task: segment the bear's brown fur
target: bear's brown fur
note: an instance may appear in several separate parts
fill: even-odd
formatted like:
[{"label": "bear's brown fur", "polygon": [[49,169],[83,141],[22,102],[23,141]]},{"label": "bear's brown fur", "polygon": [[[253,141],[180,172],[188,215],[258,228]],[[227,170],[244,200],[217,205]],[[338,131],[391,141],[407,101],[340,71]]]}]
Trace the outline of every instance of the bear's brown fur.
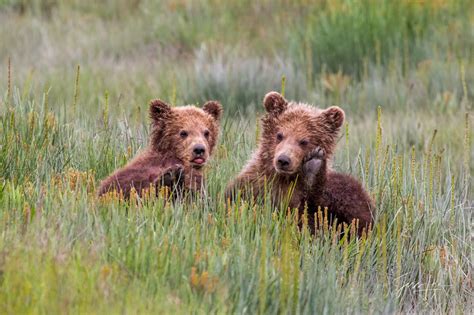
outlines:
[{"label": "bear's brown fur", "polygon": [[354,220],[358,220],[359,234],[373,222],[373,202],[360,183],[351,176],[334,172],[328,164],[334,152],[340,129],[344,121],[344,111],[336,106],[323,110],[305,104],[286,101],[278,92],[269,92],[264,99],[264,105],[267,113],[262,119],[262,132],[258,148],[250,160],[235,180],[228,186],[227,196],[231,198],[240,190],[245,194],[252,194],[254,198],[258,196],[263,196],[267,187],[271,187],[270,193],[274,203],[287,200],[290,208],[299,208],[300,213],[307,209],[309,225],[313,231],[315,227],[314,216],[319,207],[328,209],[328,214],[333,221],[337,218],[337,222],[350,224]]},{"label": "bear's brown fur", "polygon": [[162,185],[173,187],[177,186],[192,190],[199,190],[202,185],[202,170],[213,151],[217,141],[219,132],[219,122],[223,110],[221,105],[215,101],[206,102],[202,109],[192,106],[172,107],[160,100],[152,100],[149,109],[152,126],[150,143],[147,149],[137,156],[124,167],[117,170],[102,182],[98,192],[99,196],[111,191],[119,191],[125,198],[129,198],[132,187],[140,196],[143,190]]}]

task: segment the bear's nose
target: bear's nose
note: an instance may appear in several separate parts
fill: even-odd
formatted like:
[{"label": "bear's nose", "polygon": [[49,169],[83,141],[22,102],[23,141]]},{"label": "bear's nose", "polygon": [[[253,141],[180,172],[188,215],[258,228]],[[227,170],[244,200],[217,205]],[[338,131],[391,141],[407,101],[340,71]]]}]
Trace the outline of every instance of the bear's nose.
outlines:
[{"label": "bear's nose", "polygon": [[279,156],[277,161],[279,169],[286,169],[290,166],[291,162],[291,159],[286,155],[283,154]]},{"label": "bear's nose", "polygon": [[198,144],[193,147],[193,152],[195,156],[200,156],[204,154],[206,149],[205,150],[205,146],[201,144]]}]

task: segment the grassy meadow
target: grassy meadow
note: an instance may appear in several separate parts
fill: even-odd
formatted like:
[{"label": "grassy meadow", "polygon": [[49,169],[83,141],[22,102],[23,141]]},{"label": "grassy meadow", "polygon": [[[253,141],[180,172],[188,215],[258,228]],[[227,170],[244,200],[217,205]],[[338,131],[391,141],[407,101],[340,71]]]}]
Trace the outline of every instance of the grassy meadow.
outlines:
[{"label": "grassy meadow", "polygon": [[[466,0],[399,1],[381,0],[276,0],[272,1],[170,0],[161,1],[143,0],[0,0],[0,314],[147,314],[230,313],[245,314],[436,313],[463,314],[473,311],[473,190],[474,2]],[[298,229],[292,209],[272,208],[266,203],[252,205],[242,202],[230,206],[222,195],[228,181],[239,172],[255,147],[263,96],[270,90],[284,91],[286,98],[326,107],[337,104],[345,110],[347,121],[336,151],[334,167],[361,180],[377,203],[375,229],[360,239],[337,238],[331,228],[323,228],[316,237]],[[113,198],[98,199],[95,192],[99,181],[146,146],[149,132],[148,101],[157,97],[175,105],[201,104],[210,99],[220,100],[225,110],[220,142],[207,171],[207,196],[189,203],[172,205],[161,198],[146,198],[129,204]]]}]

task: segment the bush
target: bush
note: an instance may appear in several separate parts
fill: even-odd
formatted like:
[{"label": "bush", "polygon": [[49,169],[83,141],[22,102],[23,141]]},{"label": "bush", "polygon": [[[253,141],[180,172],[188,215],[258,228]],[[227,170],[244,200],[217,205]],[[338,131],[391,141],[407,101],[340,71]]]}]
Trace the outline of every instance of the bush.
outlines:
[{"label": "bush", "polygon": [[[378,64],[386,65],[392,58],[397,58],[406,65],[422,60],[430,55],[430,51],[437,48],[432,46],[426,49],[425,40],[437,34],[452,35],[444,41],[455,42],[458,34],[452,34],[447,31],[455,20],[461,18],[461,23],[469,23],[467,16],[455,13],[461,10],[468,10],[471,5],[466,1],[449,2],[443,3],[437,1],[429,2],[380,0],[375,6],[373,0],[338,0],[329,2],[321,6],[314,6],[308,14],[308,18],[292,32],[290,32],[291,51],[298,59],[302,60],[316,72],[320,71],[326,66],[329,71],[335,72],[341,69],[346,73],[360,74],[364,68],[364,60]],[[458,28],[459,33],[468,28]]]}]

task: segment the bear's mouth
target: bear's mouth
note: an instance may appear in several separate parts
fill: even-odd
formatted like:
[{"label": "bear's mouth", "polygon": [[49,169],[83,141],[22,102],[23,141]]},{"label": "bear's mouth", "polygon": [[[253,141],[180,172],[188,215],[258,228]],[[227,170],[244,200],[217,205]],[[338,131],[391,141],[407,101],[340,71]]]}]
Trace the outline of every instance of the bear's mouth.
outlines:
[{"label": "bear's mouth", "polygon": [[193,167],[194,168],[199,168],[203,167],[206,163],[206,159],[202,157],[197,157],[192,160],[191,159],[191,163]]},{"label": "bear's mouth", "polygon": [[296,170],[292,168],[287,168],[279,167],[278,165],[274,165],[274,168],[277,174],[285,176],[290,176],[295,174],[296,172],[297,174],[297,170]]},{"label": "bear's mouth", "polygon": [[287,170],[281,169],[277,167],[275,167],[276,172],[281,175],[290,176],[296,173],[294,172],[296,171],[291,170]]}]

